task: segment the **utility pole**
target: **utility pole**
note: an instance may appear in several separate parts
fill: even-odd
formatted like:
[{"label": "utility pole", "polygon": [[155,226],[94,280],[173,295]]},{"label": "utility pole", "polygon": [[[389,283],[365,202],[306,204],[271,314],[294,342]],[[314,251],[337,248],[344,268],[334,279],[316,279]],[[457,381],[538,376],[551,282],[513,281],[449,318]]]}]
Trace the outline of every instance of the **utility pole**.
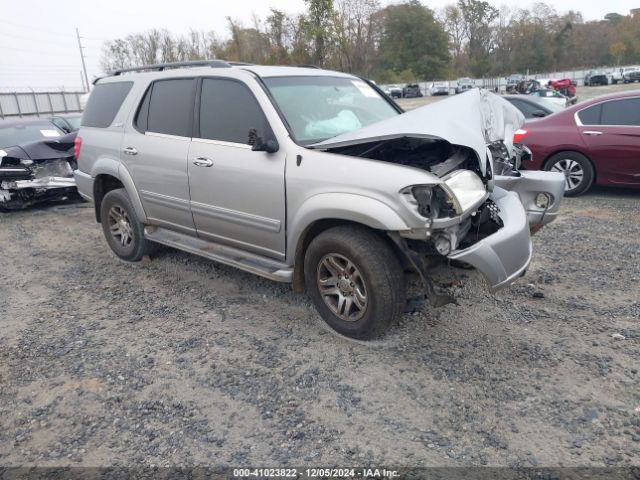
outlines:
[{"label": "utility pole", "polygon": [[83,69],[86,88],[87,93],[89,90],[89,84],[87,72],[83,50],[83,48],[81,42],[81,37],[80,37],[78,28],[76,26],[76,33],[82,64]]}]

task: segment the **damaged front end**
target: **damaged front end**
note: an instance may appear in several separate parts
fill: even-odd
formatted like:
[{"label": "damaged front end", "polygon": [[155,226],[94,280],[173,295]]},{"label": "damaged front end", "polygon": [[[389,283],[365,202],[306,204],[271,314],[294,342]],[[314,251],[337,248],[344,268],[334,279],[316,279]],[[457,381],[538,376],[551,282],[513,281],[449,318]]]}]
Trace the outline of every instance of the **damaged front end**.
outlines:
[{"label": "damaged front end", "polygon": [[42,201],[54,201],[63,200],[78,194],[73,176],[73,170],[77,168],[73,154],[73,142],[75,138],[75,133],[57,139],[34,142],[0,150],[0,209],[9,210],[21,209]]},{"label": "damaged front end", "polygon": [[519,162],[530,153],[525,147],[513,143],[513,136],[525,121],[522,114],[501,98],[486,91],[475,90],[330,139],[312,146],[329,152],[404,165],[427,171],[435,177],[433,183],[410,185],[398,191],[403,205],[421,219],[421,225],[410,230],[388,233],[423,278],[432,304],[441,305],[451,302],[451,298],[438,293],[427,273],[428,258],[434,256],[467,264],[479,269],[493,290],[507,286],[524,273],[532,257],[530,231],[552,220],[557,212],[563,192],[563,176],[548,172],[519,172]]}]

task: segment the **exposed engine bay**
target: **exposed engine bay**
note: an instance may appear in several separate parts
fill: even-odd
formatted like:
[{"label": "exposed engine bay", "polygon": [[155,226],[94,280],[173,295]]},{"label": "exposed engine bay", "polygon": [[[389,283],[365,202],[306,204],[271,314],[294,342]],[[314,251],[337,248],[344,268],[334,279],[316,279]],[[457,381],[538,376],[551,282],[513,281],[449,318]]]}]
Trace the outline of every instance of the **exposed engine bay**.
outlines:
[{"label": "exposed engine bay", "polygon": [[430,172],[441,178],[457,169],[465,169],[473,171],[481,177],[490,178],[490,170],[483,174],[478,167],[478,161],[475,152],[469,147],[453,145],[445,140],[404,136],[385,140],[329,149],[332,152],[356,157],[360,157],[389,162],[422,169]]}]

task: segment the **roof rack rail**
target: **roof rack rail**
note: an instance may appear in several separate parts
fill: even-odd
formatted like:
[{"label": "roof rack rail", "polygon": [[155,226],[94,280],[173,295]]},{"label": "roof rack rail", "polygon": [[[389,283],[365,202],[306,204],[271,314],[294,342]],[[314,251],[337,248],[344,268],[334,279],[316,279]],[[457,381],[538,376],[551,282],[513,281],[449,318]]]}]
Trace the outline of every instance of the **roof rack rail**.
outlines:
[{"label": "roof rack rail", "polygon": [[291,67],[308,68],[316,69],[320,69],[320,67],[316,65],[310,64],[292,64]]},{"label": "roof rack rail", "polygon": [[169,68],[195,67],[204,66],[208,66],[214,68],[230,68],[232,65],[222,60],[198,60],[196,61],[192,61],[176,62],[156,64],[119,69],[116,70],[110,73],[110,76],[117,76],[128,72],[151,71],[162,71]]}]

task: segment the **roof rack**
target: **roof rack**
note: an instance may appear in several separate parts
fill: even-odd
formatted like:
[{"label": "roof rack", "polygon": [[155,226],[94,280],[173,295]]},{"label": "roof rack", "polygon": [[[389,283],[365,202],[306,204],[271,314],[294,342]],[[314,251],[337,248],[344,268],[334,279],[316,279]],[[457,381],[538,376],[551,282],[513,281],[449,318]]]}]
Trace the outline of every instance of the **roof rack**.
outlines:
[{"label": "roof rack", "polygon": [[166,63],[157,64],[119,69],[110,73],[110,76],[117,76],[127,72],[152,71],[162,71],[168,68],[198,67],[203,66],[208,66],[214,68],[230,68],[231,64],[221,60],[198,60],[196,61],[190,61]]},{"label": "roof rack", "polygon": [[310,64],[292,64],[288,66],[294,67],[305,68],[320,69],[320,67],[316,65]]}]

